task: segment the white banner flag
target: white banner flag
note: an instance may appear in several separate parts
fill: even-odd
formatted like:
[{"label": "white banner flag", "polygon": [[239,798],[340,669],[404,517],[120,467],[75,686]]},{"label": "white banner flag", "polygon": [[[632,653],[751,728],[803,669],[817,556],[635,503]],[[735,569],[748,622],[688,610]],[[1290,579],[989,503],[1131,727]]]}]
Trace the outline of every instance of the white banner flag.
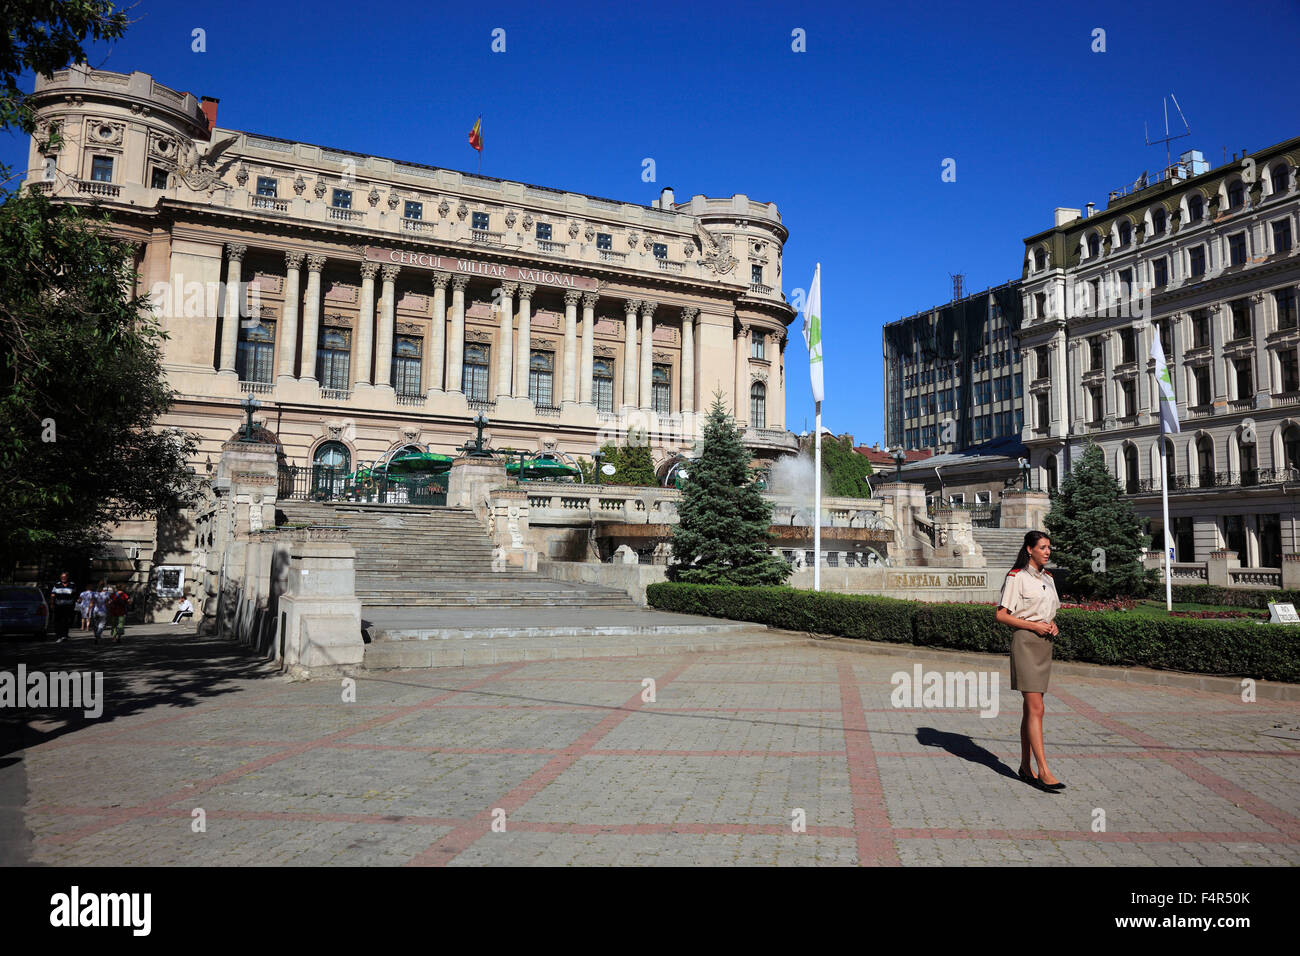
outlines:
[{"label": "white banner flag", "polygon": [[822,354],[820,287],[820,265],[818,263],[805,307],[804,314],[803,333],[809,354],[811,387],[815,402],[821,403],[824,399],[824,384]]},{"label": "white banner flag", "polygon": [[1158,329],[1153,336],[1151,355],[1155,362],[1155,372],[1160,393],[1160,417],[1162,433],[1180,433],[1180,426],[1177,410],[1177,405],[1170,371],[1167,365]]}]

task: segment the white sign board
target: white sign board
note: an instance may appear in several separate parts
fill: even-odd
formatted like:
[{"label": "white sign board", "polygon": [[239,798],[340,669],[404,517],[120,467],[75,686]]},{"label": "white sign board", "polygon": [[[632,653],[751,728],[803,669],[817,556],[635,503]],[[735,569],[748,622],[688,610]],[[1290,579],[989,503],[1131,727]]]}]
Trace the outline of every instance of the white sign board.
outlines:
[{"label": "white sign board", "polygon": [[1300,624],[1300,618],[1293,603],[1275,603],[1269,602],[1270,615],[1269,623],[1293,624]]}]

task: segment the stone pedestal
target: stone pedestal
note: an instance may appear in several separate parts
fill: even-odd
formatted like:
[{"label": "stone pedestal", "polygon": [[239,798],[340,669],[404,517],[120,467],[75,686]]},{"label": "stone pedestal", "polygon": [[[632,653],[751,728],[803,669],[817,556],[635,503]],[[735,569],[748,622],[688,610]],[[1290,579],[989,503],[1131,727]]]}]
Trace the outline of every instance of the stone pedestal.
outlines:
[{"label": "stone pedestal", "polygon": [[1282,581],[1281,585],[1283,589],[1295,589],[1300,590],[1300,553],[1290,553],[1282,555]]},{"label": "stone pedestal", "polygon": [[883,514],[890,519],[898,530],[896,545],[889,550],[897,566],[918,565],[924,557],[928,557],[926,550],[916,536],[914,516],[925,518],[926,512],[924,484],[903,482],[881,485],[876,491],[884,506]]},{"label": "stone pedestal", "polygon": [[984,567],[982,548],[975,542],[972,531],[973,526],[970,512],[963,509],[942,508],[935,511],[932,518],[935,530],[935,550],[934,561],[937,566],[964,568]]},{"label": "stone pedestal", "polygon": [[504,463],[495,458],[459,457],[453,461],[448,480],[447,504],[451,507],[471,508],[482,521],[487,522],[490,492],[505,485],[507,480]]},{"label": "stone pedestal", "polygon": [[1029,530],[1044,530],[1044,521],[1051,508],[1050,498],[1047,492],[1017,489],[1004,491],[1001,497],[1000,527]]},{"label": "stone pedestal", "polygon": [[284,591],[278,599],[278,638],[275,651],[287,668],[309,670],[361,665],[364,645],[361,628],[361,604],[355,595],[355,549],[342,540],[320,540],[325,533],[317,531],[288,542],[288,565]]},{"label": "stone pedestal", "polygon": [[537,571],[537,552],[528,547],[528,496],[524,490],[498,489],[492,492],[487,523],[488,533],[495,547],[493,568],[515,568],[530,571]]},{"label": "stone pedestal", "polygon": [[1231,586],[1230,571],[1240,569],[1240,563],[1236,552],[1228,549],[1219,549],[1209,552],[1207,564],[1207,583],[1212,586],[1227,587]]}]

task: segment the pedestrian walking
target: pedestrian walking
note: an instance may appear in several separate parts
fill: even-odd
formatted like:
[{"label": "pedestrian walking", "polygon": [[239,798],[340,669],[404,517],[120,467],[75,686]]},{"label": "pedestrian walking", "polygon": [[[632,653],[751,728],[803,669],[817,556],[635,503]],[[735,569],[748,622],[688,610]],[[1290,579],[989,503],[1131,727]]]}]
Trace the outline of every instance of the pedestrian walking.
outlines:
[{"label": "pedestrian walking", "polygon": [[193,606],[189,598],[187,592],[179,603],[175,617],[173,619],[172,624],[180,624],[183,618],[188,618],[193,616]]},{"label": "pedestrian walking", "polygon": [[[1051,552],[1050,538],[1044,532],[1028,531],[1013,567],[1007,574],[996,611],[996,621],[1014,629],[1010,653],[1011,688],[1022,692],[1023,702],[1021,729],[1022,756],[1018,776],[1024,782],[1050,793],[1058,792],[1066,788],[1048,769],[1044,751],[1043,735],[1044,697],[1050,678],[1053,637],[1060,633],[1053,621],[1060,605],[1052,575],[1046,568]],[[1030,761],[1031,752],[1037,765],[1037,776],[1033,773]]]},{"label": "pedestrian walking", "polygon": [[61,573],[59,578],[50,589],[50,609],[57,642],[62,642],[66,640],[76,612],[75,608],[78,592],[66,571]]},{"label": "pedestrian walking", "polygon": [[130,608],[131,598],[124,590],[118,588],[113,591],[107,600],[107,607],[109,624],[113,638],[113,643],[119,643],[124,635],[124,629],[126,616]]},{"label": "pedestrian walking", "polygon": [[107,602],[114,592],[103,579],[92,597],[91,609],[92,623],[95,644],[99,642],[106,624],[108,615]]},{"label": "pedestrian walking", "polygon": [[76,607],[76,611],[81,620],[81,630],[85,631],[89,631],[91,624],[91,614],[93,602],[94,592],[87,584],[87,588],[80,593]]}]

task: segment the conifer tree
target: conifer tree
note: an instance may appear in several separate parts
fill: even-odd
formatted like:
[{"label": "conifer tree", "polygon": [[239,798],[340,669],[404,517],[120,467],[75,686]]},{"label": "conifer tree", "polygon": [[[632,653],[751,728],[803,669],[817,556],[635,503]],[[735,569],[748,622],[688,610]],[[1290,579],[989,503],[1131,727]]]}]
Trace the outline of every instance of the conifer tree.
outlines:
[{"label": "conifer tree", "polygon": [[790,571],[787,561],[770,553],[772,510],[750,474],[749,457],[733,419],[726,412],[717,393],[704,427],[701,456],[691,464],[679,508],[679,523],[672,532],[673,562],[666,571],[670,581],[699,584],[770,585],[783,583]]},{"label": "conifer tree", "polygon": [[1121,498],[1121,486],[1108,470],[1102,448],[1090,441],[1078,462],[1064,477],[1050,512],[1045,519],[1045,530],[1051,538],[1052,553],[1051,562],[1062,570],[1066,588],[1071,594],[1101,598],[1141,594],[1145,591],[1148,575],[1141,562],[1140,552],[1149,542],[1131,502]]}]

